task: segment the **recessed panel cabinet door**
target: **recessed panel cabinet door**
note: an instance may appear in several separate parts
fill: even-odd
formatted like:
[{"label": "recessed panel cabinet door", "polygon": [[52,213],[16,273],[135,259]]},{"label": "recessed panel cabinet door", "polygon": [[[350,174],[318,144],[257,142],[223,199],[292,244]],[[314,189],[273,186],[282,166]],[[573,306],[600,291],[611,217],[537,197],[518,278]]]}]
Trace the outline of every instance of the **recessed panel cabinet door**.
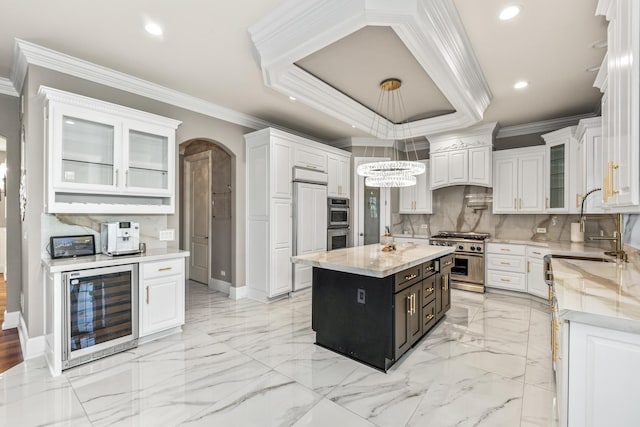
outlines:
[{"label": "recessed panel cabinet door", "polygon": [[143,292],[140,296],[141,302],[141,320],[140,337],[145,336],[149,334],[181,325],[184,319],[184,305],[183,290],[185,285],[183,275],[173,275],[154,279],[145,280],[143,284]]},{"label": "recessed panel cabinet door", "polygon": [[518,209],[521,212],[537,212],[541,213],[545,211],[544,196],[544,152],[539,155],[531,155],[522,157],[518,159],[519,169],[519,173],[518,188],[519,186]]},{"label": "recessed panel cabinet door", "polygon": [[396,360],[411,347],[411,338],[409,335],[409,311],[411,304],[410,297],[411,293],[409,289],[395,294],[395,356]]},{"label": "recessed panel cabinet door", "polygon": [[518,161],[516,157],[503,158],[496,159],[494,164],[495,174],[493,193],[493,213],[508,213],[517,211],[518,193]]},{"label": "recessed panel cabinet door", "polygon": [[469,182],[475,185],[480,185],[491,186],[492,175],[491,166],[491,161],[492,147],[487,147],[473,148],[469,149]]},{"label": "recessed panel cabinet door", "polygon": [[447,152],[442,153],[435,153],[430,155],[431,165],[431,188],[433,189],[448,185],[449,183],[449,157]]},{"label": "recessed panel cabinet door", "polygon": [[459,151],[455,151],[449,152],[449,163],[448,172],[449,184],[464,183],[468,183],[469,179],[469,175],[468,157],[469,153],[468,150],[461,150]]}]

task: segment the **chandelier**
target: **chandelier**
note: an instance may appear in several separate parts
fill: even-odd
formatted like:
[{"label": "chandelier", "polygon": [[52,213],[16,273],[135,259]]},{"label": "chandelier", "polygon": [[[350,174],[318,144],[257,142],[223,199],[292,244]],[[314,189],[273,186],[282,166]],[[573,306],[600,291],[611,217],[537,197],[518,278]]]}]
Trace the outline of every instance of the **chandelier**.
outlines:
[{"label": "chandelier", "polygon": [[[415,156],[415,161],[410,161],[406,142],[405,143],[406,159],[398,159],[397,135],[394,127],[392,154],[391,160],[367,163],[359,165],[357,169],[358,175],[365,177],[365,184],[370,187],[403,187],[415,185],[417,181],[416,176],[426,172],[425,164],[419,162],[413,138],[409,135]],[[398,78],[389,78],[380,83],[380,93],[376,111],[381,111],[384,104],[388,113],[392,113],[397,108],[401,116],[405,116],[404,103],[400,92],[401,82]],[[378,114],[374,114],[371,134],[375,127],[380,125],[381,118]],[[407,136],[403,134],[405,141]],[[365,148],[365,158],[367,153]]]}]

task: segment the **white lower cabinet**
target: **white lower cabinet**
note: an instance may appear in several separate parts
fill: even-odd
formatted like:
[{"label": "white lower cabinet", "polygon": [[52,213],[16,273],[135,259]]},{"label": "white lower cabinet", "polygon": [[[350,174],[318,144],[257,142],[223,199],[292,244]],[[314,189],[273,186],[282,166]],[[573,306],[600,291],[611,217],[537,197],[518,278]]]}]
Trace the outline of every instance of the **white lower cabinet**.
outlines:
[{"label": "white lower cabinet", "polygon": [[140,313],[139,334],[141,338],[158,332],[180,326],[184,324],[185,298],[185,277],[184,258],[178,258],[144,263],[140,263],[139,272],[140,276],[139,309]]},{"label": "white lower cabinet", "polygon": [[548,298],[548,287],[544,281],[543,268],[543,256],[549,252],[547,248],[517,244],[509,244],[487,243],[486,248],[486,286],[488,287],[528,293],[541,298]]},{"label": "white lower cabinet", "polygon": [[528,293],[541,298],[547,298],[549,290],[548,286],[544,280],[544,275],[543,258],[549,251],[545,248],[529,246],[527,248],[527,291]]},{"label": "white lower cabinet", "polygon": [[604,426],[612,426],[621,427],[638,425],[640,418],[640,407],[639,403],[640,389],[640,335],[636,334],[569,321],[568,328],[568,346],[563,347],[559,355],[560,360],[566,360],[562,369],[568,369],[568,375],[563,376],[569,381],[558,389],[558,403],[567,405],[566,409],[560,406],[560,425],[573,427]]}]

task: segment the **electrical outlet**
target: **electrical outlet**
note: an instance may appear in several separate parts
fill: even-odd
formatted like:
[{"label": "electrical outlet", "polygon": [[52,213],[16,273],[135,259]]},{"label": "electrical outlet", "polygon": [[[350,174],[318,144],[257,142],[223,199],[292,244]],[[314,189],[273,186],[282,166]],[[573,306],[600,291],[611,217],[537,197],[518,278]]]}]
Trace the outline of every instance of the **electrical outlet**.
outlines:
[{"label": "electrical outlet", "polygon": [[536,228],[536,233],[547,233],[547,229],[543,227],[538,227],[540,228]]},{"label": "electrical outlet", "polygon": [[428,229],[429,227],[429,225],[427,224],[422,224],[421,227],[421,229]]},{"label": "electrical outlet", "polygon": [[159,240],[162,241],[171,241],[175,240],[175,234],[174,229],[167,229],[165,230],[160,230],[159,233]]},{"label": "electrical outlet", "polygon": [[221,276],[224,277],[226,276],[226,272],[225,270],[221,270],[220,273]]}]

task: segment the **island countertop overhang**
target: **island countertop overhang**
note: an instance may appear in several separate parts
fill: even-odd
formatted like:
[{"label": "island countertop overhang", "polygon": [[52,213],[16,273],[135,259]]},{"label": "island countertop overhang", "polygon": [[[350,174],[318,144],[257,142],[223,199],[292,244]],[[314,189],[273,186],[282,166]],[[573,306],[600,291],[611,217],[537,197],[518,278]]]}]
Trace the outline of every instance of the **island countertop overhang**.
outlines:
[{"label": "island countertop overhang", "polygon": [[295,256],[291,258],[291,262],[332,270],[378,278],[383,278],[425,262],[436,259],[454,252],[456,248],[425,245],[418,245],[411,243],[397,244],[395,251],[383,252],[381,244],[375,244],[339,249],[331,251]]}]

